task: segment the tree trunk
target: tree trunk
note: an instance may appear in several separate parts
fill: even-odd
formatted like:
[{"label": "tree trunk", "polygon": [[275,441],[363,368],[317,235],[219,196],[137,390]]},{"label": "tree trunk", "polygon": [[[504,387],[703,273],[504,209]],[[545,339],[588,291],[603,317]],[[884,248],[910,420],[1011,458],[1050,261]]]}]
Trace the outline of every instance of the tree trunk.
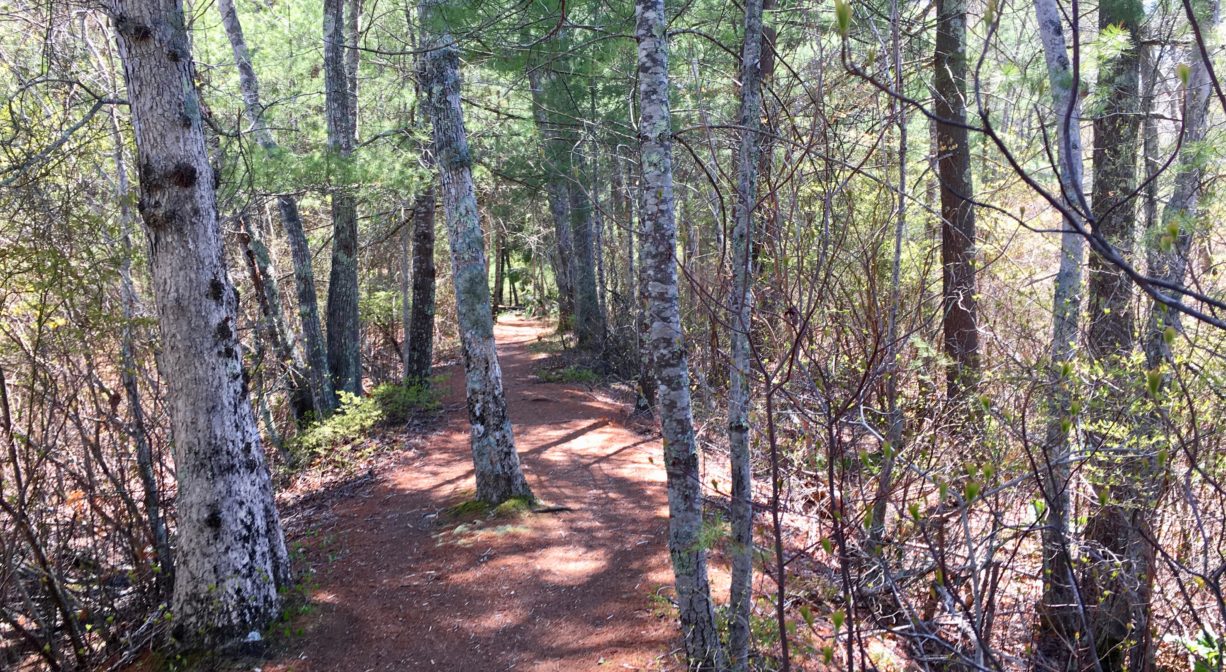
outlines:
[{"label": "tree trunk", "polygon": [[[1149,247],[1147,256],[1148,274],[1155,279],[1182,285],[1185,281],[1194,227],[1189,226],[1199,213],[1198,204],[1205,168],[1198,154],[1198,145],[1204,140],[1207,130],[1208,107],[1211,96],[1210,72],[1198,49],[1192,48],[1188,57],[1189,69],[1184,101],[1183,143],[1175,173],[1174,190],[1162,213],[1162,231],[1152,231],[1150,239],[1157,243]],[[1180,330],[1178,313],[1155,302],[1151,305],[1142,338],[1148,368],[1153,369],[1172,359],[1166,329]],[[1220,22],[1220,0],[1212,0],[1196,6],[1205,14],[1198,19],[1205,31],[1213,31]]]},{"label": "tree trunk", "polygon": [[939,117],[937,133],[942,225],[943,313],[944,349],[951,361],[947,374],[948,396],[953,399],[977,392],[979,377],[979,355],[976,300],[975,219],[969,138],[966,126],[966,23],[967,17],[965,0],[938,0],[933,84],[935,113]]},{"label": "tree trunk", "polygon": [[575,161],[575,169],[572,176],[574,183],[570,190],[573,252],[571,268],[573,273],[575,322],[574,327],[579,347],[586,350],[597,351],[602,347],[604,335],[604,321],[600,310],[595,269],[595,250],[593,234],[594,223],[592,199],[584,186],[585,160]]},{"label": "tree trunk", "polygon": [[[1098,455],[1108,482],[1096,483],[1098,490],[1109,489],[1106,503],[1093,509],[1085,530],[1089,560],[1084,579],[1094,654],[1106,670],[1151,670],[1154,651],[1148,616],[1154,559],[1151,545],[1152,467],[1149,456],[1136,454],[1125,444],[1123,450]],[[1122,28],[1128,36],[1124,48],[1100,67],[1098,87],[1105,105],[1094,123],[1093,234],[1126,258],[1131,256],[1135,233],[1137,153],[1140,123],[1140,28],[1145,13],[1140,0],[1123,0],[1099,5],[1098,29]],[[1086,347],[1092,357],[1103,365],[1106,376],[1127,385],[1126,359],[1134,349],[1132,282],[1119,267],[1096,254],[1090,257],[1088,285],[1089,321]],[[1096,405],[1090,409],[1108,427],[1129,408],[1106,398],[1101,408]],[[1090,434],[1091,449],[1096,451],[1117,440],[1108,430]]]},{"label": "tree trunk", "polygon": [[[901,309],[901,266],[908,200],[907,167],[908,140],[906,108],[899,99],[892,99],[892,109],[898,129],[897,204],[894,234],[885,358],[885,380],[887,434],[881,450],[881,470],[878,476],[878,487],[872,505],[867,547],[870,555],[876,555],[881,549],[885,531],[885,525],[896,455],[901,449],[905,426],[905,420],[899,404],[898,320]],[[900,0],[891,0],[891,37],[893,76],[896,90],[903,90],[903,72],[899,12]]]},{"label": "tree trunk", "polygon": [[[1118,251],[1125,259],[1131,256],[1135,233],[1137,153],[1140,121],[1140,23],[1145,19],[1140,0],[1119,0],[1101,4],[1099,11],[1099,30],[1122,26],[1129,36],[1127,46],[1116,56],[1103,64],[1099,74],[1098,88],[1105,106],[1094,120],[1093,179],[1093,233]],[[1096,254],[1089,258],[1088,290],[1089,318],[1087,344],[1090,355],[1097,359],[1125,356],[1133,347],[1132,282],[1119,267]]]},{"label": "tree trunk", "polygon": [[[1081,266],[1084,256],[1084,242],[1067,215],[1063,223],[1059,265],[1054,285],[1051,361],[1042,485],[1046,512],[1042,541],[1044,589],[1040,611],[1038,654],[1035,659],[1035,669],[1069,669],[1074,656],[1074,642],[1083,621],[1079,606],[1081,598],[1071,565],[1069,552],[1070,480],[1070,445],[1068,436],[1071,402],[1068,373],[1064,370],[1075,354],[1081,298]],[[1086,212],[1083,188],[1083,166],[1077,81],[1069,60],[1059,5],[1056,0],[1036,0],[1035,9],[1052,95],[1052,109],[1055,117],[1058,161],[1057,174],[1064,197],[1064,206],[1073,216]]]},{"label": "tree trunk", "polygon": [[178,0],[131,0],[114,16],[137,144],[141,199],[138,206],[145,224],[162,344],[161,366],[167,375],[178,487],[177,504],[178,531],[173,607],[176,637],[205,644],[228,639],[265,626],[276,616],[280,605],[278,589],[290,581],[289,563],[260,439],[249,399],[236,325],[238,296],[228,278],[216,210],[213,169],[208,159],[183,10]]},{"label": "tree trunk", "polygon": [[427,103],[431,123],[435,159],[439,168],[449,239],[457,315],[466,372],[466,391],[477,485],[477,499],[493,505],[514,497],[532,498],[531,493],[521,470],[508,415],[494,338],[483,234],[481,229],[471,170],[471,157],[462,116],[458,50],[449,32],[430,30],[439,22],[434,10],[440,0],[424,0],[421,5],[422,22],[426,29],[420,77],[428,96]]},{"label": "tree trunk", "polygon": [[703,524],[700,468],[693,427],[688,370],[678,304],[678,284],[675,257],[677,235],[674,208],[667,36],[664,0],[636,0],[638,82],[641,112],[639,134],[643,185],[641,214],[646,235],[642,240],[651,326],[651,348],[659,387],[658,406],[664,442],[670,516],[669,525],[669,545],[675,578],[679,613],[689,668],[702,670],[721,669],[727,667],[716,628],[708,580],[706,550],[699,539]]},{"label": "tree trunk", "polygon": [[[337,403],[330,376],[325,343],[321,326],[313,270],[313,261],[295,198],[282,194],[277,199],[281,219],[289,244],[293,264],[304,350],[307,380],[314,410],[320,418],[329,415],[336,407]],[[239,74],[239,81],[245,109],[255,139],[266,152],[274,153],[279,149],[263,115],[263,107],[260,101],[258,83],[238,15],[232,0],[219,0],[219,9],[223,25],[230,42]]]},{"label": "tree trunk", "polygon": [[306,383],[305,366],[295,345],[295,339],[285,323],[276,271],[258,225],[252,223],[252,218],[243,213],[238,217],[241,228],[239,239],[243,246],[253,287],[256,293],[262,316],[262,325],[265,336],[271,344],[276,360],[284,368],[287,379],[286,390],[292,412],[297,420],[301,420],[314,410],[309,387]]},{"label": "tree trunk", "polygon": [[401,212],[402,223],[399,233],[400,248],[398,257],[399,263],[399,274],[400,314],[403,336],[399,354],[401,359],[403,380],[407,381],[409,377],[408,368],[410,339],[409,335],[412,316],[412,278],[411,267],[412,217],[407,215],[402,207]]},{"label": "tree trunk", "polygon": [[559,329],[564,331],[570,329],[574,321],[573,249],[569,190],[563,168],[563,157],[569,148],[565,147],[551,121],[547,104],[545,87],[553,75],[542,67],[529,67],[528,74],[533,106],[533,118],[540,140],[545,163],[546,194],[553,223],[555,248],[553,258],[554,274],[558,292]]},{"label": "tree trunk", "polygon": [[329,151],[338,159],[341,185],[334,188],[332,194],[333,243],[327,302],[327,347],[329,366],[336,389],[358,395],[362,392],[361,345],[357,267],[357,203],[352,190],[347,186],[346,165],[354,147],[354,110],[350,106],[352,92],[349,85],[344,8],[346,0],[324,0],[324,71],[327,127]]},{"label": "tree trunk", "polygon": [[414,199],[412,217],[412,310],[406,335],[406,349],[405,376],[407,382],[426,383],[430,379],[432,363],[435,309],[436,273],[434,262],[436,195],[434,183],[430,183]]},{"label": "tree trunk", "polygon": [[495,235],[495,274],[493,300],[493,310],[495,315],[500,311],[504,303],[505,289],[504,246],[504,234],[500,226]]},{"label": "tree trunk", "polygon": [[635,327],[637,336],[639,369],[638,374],[638,395],[636,400],[635,413],[651,415],[657,404],[658,385],[655,373],[654,356],[651,341],[651,324],[648,310],[650,301],[648,263],[649,251],[646,244],[647,238],[647,223],[643,215],[646,204],[645,187],[641,172],[636,177],[635,196],[632,200],[632,207],[637,207],[637,217],[633,226],[638,243],[637,272],[633,274],[635,305]]},{"label": "tree trunk", "polygon": [[[124,321],[121,346],[121,380],[132,417],[131,433],[135,447],[138,474],[142,485],[146,519],[159,566],[157,581],[159,591],[166,597],[173,595],[174,566],[168,531],[161,509],[161,497],[137,377],[137,366],[134,350],[135,335],[133,327],[138,307],[138,298],[132,277],[132,258],[131,227],[134,220],[130,202],[130,185],[123,141],[116,108],[111,108],[110,123],[115,147],[116,197],[120,211],[120,271],[122,310]],[[113,70],[107,70],[111,74],[113,90],[119,90],[114,82]]]},{"label": "tree trunk", "polygon": [[756,208],[762,100],[761,89],[761,62],[763,46],[763,0],[747,0],[745,6],[745,28],[740,67],[741,97],[737,123],[741,126],[737,162],[737,183],[732,236],[733,282],[731,301],[730,336],[731,359],[728,422],[731,468],[731,527],[732,533],[729,642],[729,654],[733,671],[748,672],[751,637],[750,625],[753,565],[752,473],[749,442],[750,360],[750,334],[752,314],[752,278],[753,217]]},{"label": "tree trunk", "polygon": [[347,99],[348,111],[348,132],[352,142],[356,144],[359,117],[358,98],[359,85],[358,76],[360,57],[359,43],[360,35],[360,22],[362,6],[362,0],[345,0],[346,4],[345,13],[345,51],[344,55],[345,71],[345,84],[348,95]]}]

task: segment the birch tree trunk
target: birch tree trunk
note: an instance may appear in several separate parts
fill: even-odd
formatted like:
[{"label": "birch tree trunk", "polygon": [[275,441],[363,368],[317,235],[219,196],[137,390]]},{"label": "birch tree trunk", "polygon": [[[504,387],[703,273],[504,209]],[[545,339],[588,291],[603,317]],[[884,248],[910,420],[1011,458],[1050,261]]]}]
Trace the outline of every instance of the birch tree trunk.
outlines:
[{"label": "birch tree trunk", "polygon": [[[349,186],[343,185],[334,188],[332,195],[333,243],[327,302],[327,346],[329,366],[335,389],[361,395],[361,377],[359,295],[357,271],[357,218],[356,199]],[[346,0],[324,0],[323,24],[326,115],[329,151],[339,160],[341,182],[347,182],[346,166],[354,148],[354,110],[350,108],[351,92],[348,79],[347,42],[344,17]]]},{"label": "birch tree trunk", "polygon": [[[330,376],[326,347],[320,320],[313,269],[313,261],[295,197],[281,194],[277,199],[281,222],[288,240],[294,271],[294,276],[305,362],[305,373],[314,410],[320,418],[329,415],[336,407],[337,403]],[[231,45],[239,75],[239,82],[246,115],[257,143],[269,154],[280,151],[263,115],[264,109],[260,99],[258,83],[240,21],[233,0],[219,0],[218,6],[224,28]]]},{"label": "birch tree trunk", "polygon": [[[1036,669],[1068,669],[1074,657],[1073,643],[1083,620],[1078,605],[1082,599],[1073,573],[1069,551],[1070,467],[1069,419],[1071,404],[1068,375],[1063,368],[1074,358],[1081,301],[1081,267],[1084,257],[1084,240],[1066,215],[1060,242],[1060,259],[1053,292],[1053,314],[1047,426],[1045,436],[1043,492],[1046,514],[1042,535],[1044,589],[1040,611],[1038,654],[1034,662]],[[1035,0],[1035,8],[1052,97],[1052,107],[1056,122],[1058,177],[1064,197],[1064,206],[1072,217],[1088,212],[1083,191],[1083,165],[1077,76],[1070,64],[1058,0]]]},{"label": "birch tree trunk", "polygon": [[638,75],[641,114],[639,132],[642,175],[643,263],[649,301],[651,347],[659,389],[658,406],[664,444],[670,517],[669,526],[669,548],[674,571],[679,613],[689,668],[703,670],[724,669],[727,663],[719,641],[709,587],[706,552],[699,538],[703,524],[700,464],[694,437],[687,361],[679,311],[678,284],[675,256],[677,236],[674,207],[667,35],[664,0],[636,0],[636,24]]},{"label": "birch tree trunk", "polygon": [[466,371],[466,392],[478,499],[494,505],[514,497],[533,497],[522,473],[506,405],[494,337],[483,235],[480,224],[471,169],[472,162],[462,115],[458,49],[446,29],[437,30],[435,12],[440,0],[424,0],[420,6],[424,35],[420,77],[427,96],[427,108],[432,128],[434,155],[440,174],[449,241],[458,322]]},{"label": "birch tree trunk", "polygon": [[289,563],[260,439],[249,398],[236,329],[237,296],[227,274],[216,210],[213,169],[208,160],[183,9],[178,0],[131,0],[114,13],[137,146],[141,196],[138,208],[145,224],[162,344],[161,366],[166,373],[178,484],[178,521],[174,595],[175,635],[184,640],[206,644],[225,640],[265,626],[280,610],[279,588],[290,581]]},{"label": "birch tree trunk", "polygon": [[936,123],[942,226],[943,320],[945,352],[952,361],[948,374],[948,396],[953,399],[977,392],[979,375],[975,254],[976,235],[969,137],[966,127],[966,26],[967,16],[965,0],[938,0],[934,71],[934,111],[941,120]]},{"label": "birch tree trunk", "polygon": [[741,97],[737,123],[741,127],[737,161],[737,180],[732,239],[733,278],[730,338],[731,357],[728,420],[731,467],[731,527],[732,535],[729,643],[729,655],[733,671],[747,672],[751,637],[750,629],[753,565],[752,473],[749,442],[750,360],[750,335],[752,312],[753,217],[756,210],[762,100],[761,91],[761,61],[763,45],[763,0],[745,0],[744,40],[740,62]]}]

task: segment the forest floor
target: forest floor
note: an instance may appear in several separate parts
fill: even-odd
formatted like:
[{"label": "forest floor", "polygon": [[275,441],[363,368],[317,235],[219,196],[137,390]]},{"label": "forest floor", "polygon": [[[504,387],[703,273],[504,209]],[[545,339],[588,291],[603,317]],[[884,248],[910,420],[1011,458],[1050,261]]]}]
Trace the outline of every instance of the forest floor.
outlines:
[{"label": "forest floor", "polygon": [[446,376],[442,416],[424,439],[405,436],[406,448],[384,454],[368,477],[351,482],[342,496],[329,497],[291,526],[305,603],[255,665],[266,672],[422,670],[486,671],[665,670],[675,668],[676,624],[666,598],[671,582],[667,549],[667,505],[660,445],[653,428],[636,426],[628,419],[628,402],[607,389],[582,384],[544,383],[538,374],[547,358],[551,325],[514,316],[502,316],[495,331],[517,446],[533,493],[549,506],[564,509],[542,514],[521,510],[478,512],[464,506],[474,494],[462,365],[454,364],[438,370]]}]

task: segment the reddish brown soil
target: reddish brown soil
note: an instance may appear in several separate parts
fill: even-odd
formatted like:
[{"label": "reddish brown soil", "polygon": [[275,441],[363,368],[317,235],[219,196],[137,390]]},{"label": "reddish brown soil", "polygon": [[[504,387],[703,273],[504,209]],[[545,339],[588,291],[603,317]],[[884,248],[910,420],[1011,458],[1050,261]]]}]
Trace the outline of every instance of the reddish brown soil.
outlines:
[{"label": "reddish brown soil", "polygon": [[658,440],[635,432],[625,421],[626,406],[584,386],[539,382],[535,371],[546,356],[529,347],[550,332],[544,324],[504,316],[495,329],[518,449],[533,492],[548,504],[569,507],[573,511],[467,518],[448,522],[446,509],[472,498],[473,481],[461,367],[449,366],[443,426],[417,449],[397,453],[368,485],[333,503],[298,540],[316,574],[305,583],[312,610],[295,622],[303,631],[282,644],[280,654],[260,667],[281,672],[416,670],[492,671],[674,670],[675,623],[652,597],[671,582],[666,547],[667,514],[664,479]]}]

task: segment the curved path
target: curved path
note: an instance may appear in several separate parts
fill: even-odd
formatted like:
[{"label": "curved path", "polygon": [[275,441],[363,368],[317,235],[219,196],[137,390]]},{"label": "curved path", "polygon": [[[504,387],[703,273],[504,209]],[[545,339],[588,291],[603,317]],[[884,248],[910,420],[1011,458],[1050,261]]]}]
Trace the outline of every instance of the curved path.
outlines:
[{"label": "curved path", "polygon": [[671,583],[666,546],[667,513],[663,471],[658,440],[638,434],[624,423],[625,407],[578,385],[541,383],[534,374],[544,356],[531,347],[550,332],[546,324],[503,316],[495,329],[516,440],[530,484],[538,498],[571,511],[486,518],[464,525],[440,523],[439,512],[471,498],[474,489],[460,365],[441,370],[448,376],[444,424],[412,450],[394,453],[368,486],[338,502],[299,540],[317,573],[307,585],[313,611],[296,621],[303,631],[276,660],[264,663],[263,669],[290,672],[414,670],[494,671],[671,670],[675,625],[652,596]]}]

